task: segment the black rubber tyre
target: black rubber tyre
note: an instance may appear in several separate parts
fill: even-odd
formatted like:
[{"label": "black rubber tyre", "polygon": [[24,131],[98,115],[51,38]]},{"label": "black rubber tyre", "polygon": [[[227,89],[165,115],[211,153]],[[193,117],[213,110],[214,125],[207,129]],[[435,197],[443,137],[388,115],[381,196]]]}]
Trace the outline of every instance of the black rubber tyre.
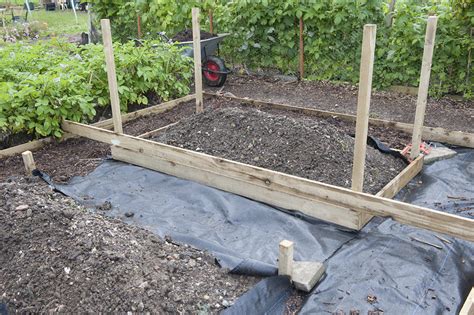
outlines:
[{"label": "black rubber tyre", "polygon": [[[204,70],[202,71],[203,75],[206,85],[213,87],[219,87],[223,86],[225,82],[227,77],[227,73],[216,73]],[[227,70],[225,66],[224,62],[221,58],[214,56],[208,56],[203,64],[203,68],[216,71],[226,72]]]}]

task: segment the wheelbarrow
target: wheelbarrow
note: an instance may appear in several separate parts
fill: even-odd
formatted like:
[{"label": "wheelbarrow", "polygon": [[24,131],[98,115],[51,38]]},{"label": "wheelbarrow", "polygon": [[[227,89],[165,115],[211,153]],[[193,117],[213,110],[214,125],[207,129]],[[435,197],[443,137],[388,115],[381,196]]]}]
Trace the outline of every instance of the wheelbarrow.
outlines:
[{"label": "wheelbarrow", "polygon": [[[225,83],[227,76],[230,72],[226,67],[223,59],[216,56],[214,54],[218,49],[221,41],[230,34],[228,33],[222,33],[214,37],[200,41],[201,45],[202,71],[206,85],[214,87],[220,87]],[[192,58],[194,53],[193,50],[193,41],[176,42],[179,47],[189,47],[184,50],[183,54]]]}]

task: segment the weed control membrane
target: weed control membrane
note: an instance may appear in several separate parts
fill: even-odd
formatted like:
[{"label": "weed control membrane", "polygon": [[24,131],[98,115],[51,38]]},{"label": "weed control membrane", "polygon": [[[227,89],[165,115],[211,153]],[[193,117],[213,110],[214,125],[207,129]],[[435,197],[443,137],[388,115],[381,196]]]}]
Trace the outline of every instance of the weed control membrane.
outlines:
[{"label": "weed control membrane", "polygon": [[[55,185],[58,190],[87,206],[112,217],[120,217],[126,222],[144,227],[162,237],[169,236],[175,240],[211,252],[222,267],[229,268],[232,273],[264,276],[268,277],[240,298],[226,313],[279,313],[285,309],[285,303],[291,292],[291,285],[287,278],[275,277],[277,270],[278,244],[284,238],[295,242],[295,260],[322,261],[327,267],[326,275],[307,297],[301,310],[301,314],[317,314],[329,312],[359,310],[361,314],[379,310],[389,313],[402,314],[457,314],[474,281],[474,245],[469,242],[398,223],[390,219],[375,218],[359,232],[351,231],[306,216],[300,213],[287,211],[200,184],[120,162],[108,160],[87,176],[74,178],[66,185]],[[407,202],[470,217],[474,198],[474,150],[460,150],[456,157],[427,166],[396,198]],[[193,136],[181,129],[160,136],[159,140],[175,141]],[[447,196],[463,196],[462,207]],[[106,202],[112,205],[111,210],[99,210]]]}]

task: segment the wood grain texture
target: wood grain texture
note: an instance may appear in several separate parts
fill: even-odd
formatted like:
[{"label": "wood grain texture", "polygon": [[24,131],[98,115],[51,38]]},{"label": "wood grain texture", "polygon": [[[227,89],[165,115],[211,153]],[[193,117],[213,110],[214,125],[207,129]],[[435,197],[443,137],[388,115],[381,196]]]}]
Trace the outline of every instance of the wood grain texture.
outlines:
[{"label": "wood grain texture", "polygon": [[365,167],[366,152],[368,129],[369,112],[370,108],[373,68],[375,48],[376,32],[376,25],[372,24],[368,24],[364,26],[362,47],[358,96],[356,125],[354,151],[351,188],[356,191],[363,191],[363,187]]},{"label": "wood grain texture", "polygon": [[203,112],[203,98],[202,77],[201,54],[200,31],[200,27],[199,18],[200,12],[199,8],[192,8],[192,16],[193,38],[194,65],[195,77],[195,83],[196,105],[196,113],[200,113]]},{"label": "wood grain texture", "polygon": [[120,110],[120,102],[119,98],[114,57],[112,41],[112,36],[110,26],[110,21],[107,19],[101,19],[101,28],[102,32],[104,49],[108,81],[113,120],[114,130],[117,132],[123,133],[122,122]]},{"label": "wood grain texture", "polygon": [[420,150],[419,150],[422,139],[422,130],[426,108],[428,93],[431,70],[435,38],[437,22],[437,17],[435,16],[428,17],[424,48],[420,78],[420,82],[418,90],[417,103],[412,138],[412,148],[410,154],[410,159],[415,159],[420,154]]}]

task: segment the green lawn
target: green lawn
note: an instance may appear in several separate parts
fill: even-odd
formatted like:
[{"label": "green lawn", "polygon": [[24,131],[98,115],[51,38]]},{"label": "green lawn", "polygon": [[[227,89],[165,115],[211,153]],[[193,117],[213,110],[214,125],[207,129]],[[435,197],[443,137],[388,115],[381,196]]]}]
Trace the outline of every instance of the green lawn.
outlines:
[{"label": "green lawn", "polygon": [[77,12],[77,24],[74,14],[72,10],[64,11],[57,10],[55,11],[46,11],[43,9],[38,11],[37,10],[33,11],[32,17],[28,20],[33,21],[37,21],[41,23],[47,23],[47,28],[46,32],[50,34],[58,35],[67,34],[75,34],[83,32],[87,32],[87,25],[88,17],[87,13],[83,12]]},{"label": "green lawn", "polygon": [[[28,22],[40,22],[32,24],[40,30],[40,35],[41,37],[49,35],[54,36],[78,34],[82,32],[87,32],[88,28],[87,25],[88,17],[87,13],[77,11],[77,22],[73,11],[69,10],[63,11],[59,10],[53,11],[47,11],[44,9],[37,9],[32,12],[32,15],[28,16]],[[9,28],[15,27],[15,25],[11,23],[11,11],[5,12],[6,27]],[[15,9],[15,15],[20,16],[23,21],[26,15],[26,10],[22,9]],[[0,35],[6,31],[1,28],[1,21],[0,23]]]}]

